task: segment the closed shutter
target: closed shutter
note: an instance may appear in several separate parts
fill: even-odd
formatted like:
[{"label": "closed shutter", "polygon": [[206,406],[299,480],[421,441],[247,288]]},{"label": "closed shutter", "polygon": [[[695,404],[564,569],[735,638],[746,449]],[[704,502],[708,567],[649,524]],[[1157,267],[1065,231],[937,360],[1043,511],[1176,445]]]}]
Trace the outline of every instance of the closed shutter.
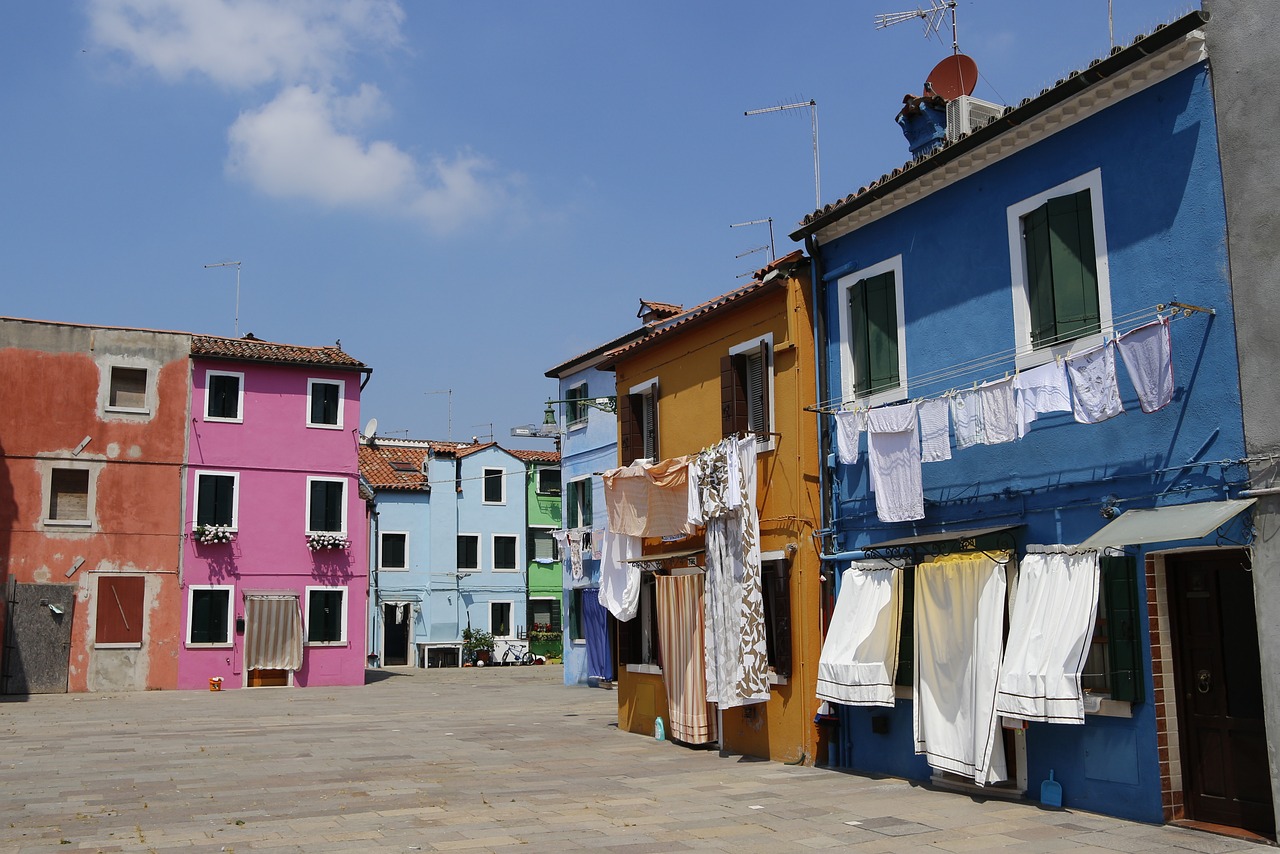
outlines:
[{"label": "closed shutter", "polygon": [[583,527],[590,528],[593,524],[593,484],[591,480],[584,480],[579,482],[581,491],[582,505],[581,517],[578,523]]},{"label": "closed shutter", "polygon": [[206,525],[231,526],[233,522],[234,477],[227,475],[198,475],[197,524]]},{"label": "closed shutter", "polygon": [[324,481],[313,481],[311,485],[309,531],[342,531],[342,507],[344,491],[344,484],[340,482]]},{"label": "closed shutter", "polygon": [[743,356],[726,356],[720,359],[721,400],[722,404],[722,436],[727,437],[748,431],[748,407],[747,392],[741,379]]},{"label": "closed shutter", "polygon": [[866,300],[869,393],[873,394],[884,389],[896,387],[899,383],[898,356],[898,331],[895,282],[892,272],[866,279],[863,288]]},{"label": "closed shutter", "polygon": [[339,642],[343,641],[342,630],[344,599],[344,591],[339,589],[332,590],[309,590],[308,613],[308,642]]},{"label": "closed shutter", "polygon": [[144,612],[145,578],[141,576],[115,576],[99,575],[98,583],[95,642],[102,644],[141,644],[143,637],[143,618]]},{"label": "closed shutter", "polygon": [[1100,571],[1108,630],[1108,652],[1110,668],[1110,691],[1113,699],[1140,702],[1145,698],[1142,662],[1142,649],[1138,600],[1136,559],[1131,556],[1105,556],[1100,559]]},{"label": "closed shutter", "polygon": [[914,637],[914,611],[915,567],[908,567],[901,570],[899,595],[901,612],[898,663],[895,679],[895,684],[909,687],[913,685],[915,648]]},{"label": "closed shutter", "polygon": [[311,424],[327,424],[334,425],[338,424],[338,385],[331,383],[314,383],[311,387]]},{"label": "closed shutter", "polygon": [[571,481],[568,490],[568,504],[566,516],[566,529],[572,530],[579,527],[580,511],[580,504],[582,492],[582,481]]},{"label": "closed shutter", "polygon": [[194,644],[209,643],[226,643],[230,641],[228,618],[230,590],[225,589],[203,590],[205,589],[192,590],[190,622],[190,642]]},{"label": "closed shutter", "polygon": [[770,345],[768,340],[762,340],[756,353],[747,355],[746,360],[747,396],[748,400],[749,420],[748,429],[763,440],[770,429],[769,419],[770,405],[769,397]]},{"label": "closed shutter", "polygon": [[240,415],[238,411],[239,397],[239,377],[224,375],[209,375],[209,417],[224,418],[236,418]]},{"label": "closed shutter", "polygon": [[406,534],[384,533],[382,537],[381,565],[386,568],[404,568],[406,564]]},{"label": "closed shutter", "polygon": [[779,675],[790,675],[792,663],[790,586],[789,581],[789,564],[784,561],[768,561],[762,564],[762,589],[764,603],[768,659],[769,663]]},{"label": "closed shutter", "polygon": [[1090,193],[1087,189],[1070,196],[1051,199],[1047,204],[1053,275],[1053,302],[1059,340],[1095,333],[1099,327],[1099,315],[1094,238],[1092,224]]},{"label": "closed shutter", "polygon": [[549,603],[551,607],[551,616],[550,620],[551,626],[551,631],[556,632],[562,631],[562,609],[560,600],[556,599],[552,599]]},{"label": "closed shutter", "polygon": [[641,429],[639,419],[642,405],[641,396],[630,394],[620,395],[618,397],[618,413],[620,464],[628,465],[641,456],[643,449],[643,433]]},{"label": "closed shutter", "polygon": [[642,420],[643,442],[643,454],[645,458],[655,461],[659,460],[658,435],[658,427],[656,405],[658,393],[657,384],[653,383],[649,388],[648,392],[642,396]]}]

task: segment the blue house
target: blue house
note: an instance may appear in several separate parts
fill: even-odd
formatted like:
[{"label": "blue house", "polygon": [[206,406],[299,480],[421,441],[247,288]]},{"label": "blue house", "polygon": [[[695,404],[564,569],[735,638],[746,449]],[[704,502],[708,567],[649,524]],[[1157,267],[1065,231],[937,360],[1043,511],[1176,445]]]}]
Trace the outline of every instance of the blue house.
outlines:
[{"label": "blue house", "polygon": [[679,313],[681,306],[642,301],[638,315],[644,325],[547,370],[545,376],[557,380],[557,422],[561,430],[561,461],[563,540],[564,683],[572,686],[616,681],[613,640],[616,636],[615,620],[598,601],[600,574],[597,533],[607,527],[601,473],[618,466],[615,373],[597,367],[607,354],[650,331],[650,326]]},{"label": "blue house", "polygon": [[384,665],[459,666],[463,631],[468,627],[493,632],[499,656],[507,646],[523,649],[526,645],[527,498],[525,462],[494,443],[463,443],[365,438],[360,448],[361,476],[375,494],[371,571],[371,650]]},{"label": "blue house", "polygon": [[[1061,797],[1066,806],[1150,822],[1193,819],[1275,835],[1251,576],[1248,484],[1217,128],[1202,14],[1192,12],[981,124],[812,215],[792,234],[814,258],[825,466],[822,546],[833,583],[893,591],[893,630],[871,625],[879,612],[859,611],[864,625],[841,624],[853,610],[839,600],[828,636],[891,637],[887,685],[854,684],[848,702],[832,703],[837,724],[828,764],[1016,797]],[[1018,594],[1041,582],[1028,567],[1084,556],[1094,569],[1079,575],[1081,605],[1053,598],[1030,631],[1050,644],[1066,642],[1051,620],[1074,608],[1088,620],[1074,653],[1084,672],[1074,701],[1083,719],[1051,723],[1062,706],[1042,679],[1021,715],[1005,711],[1021,622],[1031,618]]]}]

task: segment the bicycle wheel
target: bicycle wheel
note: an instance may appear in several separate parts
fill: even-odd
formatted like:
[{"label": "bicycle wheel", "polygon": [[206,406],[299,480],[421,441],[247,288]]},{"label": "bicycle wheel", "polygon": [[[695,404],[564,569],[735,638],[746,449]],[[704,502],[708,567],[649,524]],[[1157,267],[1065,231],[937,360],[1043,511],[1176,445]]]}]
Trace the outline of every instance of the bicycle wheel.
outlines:
[{"label": "bicycle wheel", "polygon": [[521,665],[531,665],[534,663],[535,657],[531,651],[525,651],[520,660]]}]

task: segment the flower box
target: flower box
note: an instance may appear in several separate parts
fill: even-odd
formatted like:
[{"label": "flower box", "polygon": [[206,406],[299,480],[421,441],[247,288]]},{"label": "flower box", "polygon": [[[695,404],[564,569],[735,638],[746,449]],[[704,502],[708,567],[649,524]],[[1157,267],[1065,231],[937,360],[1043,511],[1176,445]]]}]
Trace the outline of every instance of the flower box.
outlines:
[{"label": "flower box", "polygon": [[349,540],[344,534],[333,532],[314,532],[307,534],[308,548],[314,551],[330,549],[346,549],[350,544]]},{"label": "flower box", "polygon": [[192,529],[192,538],[198,543],[207,545],[231,543],[235,538],[237,531],[229,526],[207,525],[199,525]]}]

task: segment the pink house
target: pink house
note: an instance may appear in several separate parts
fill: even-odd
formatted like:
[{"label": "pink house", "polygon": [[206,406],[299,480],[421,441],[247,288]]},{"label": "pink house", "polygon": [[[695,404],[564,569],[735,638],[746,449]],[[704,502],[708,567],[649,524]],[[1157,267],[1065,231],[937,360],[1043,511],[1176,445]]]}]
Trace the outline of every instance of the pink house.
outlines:
[{"label": "pink house", "polygon": [[308,347],[197,335],[192,337],[190,430],[184,479],[181,650],[178,679],[179,688],[207,688],[218,679],[222,688],[280,685],[307,686],[363,683],[368,583],[366,508],[359,489],[358,445],[360,392],[372,370],[337,347]]}]

